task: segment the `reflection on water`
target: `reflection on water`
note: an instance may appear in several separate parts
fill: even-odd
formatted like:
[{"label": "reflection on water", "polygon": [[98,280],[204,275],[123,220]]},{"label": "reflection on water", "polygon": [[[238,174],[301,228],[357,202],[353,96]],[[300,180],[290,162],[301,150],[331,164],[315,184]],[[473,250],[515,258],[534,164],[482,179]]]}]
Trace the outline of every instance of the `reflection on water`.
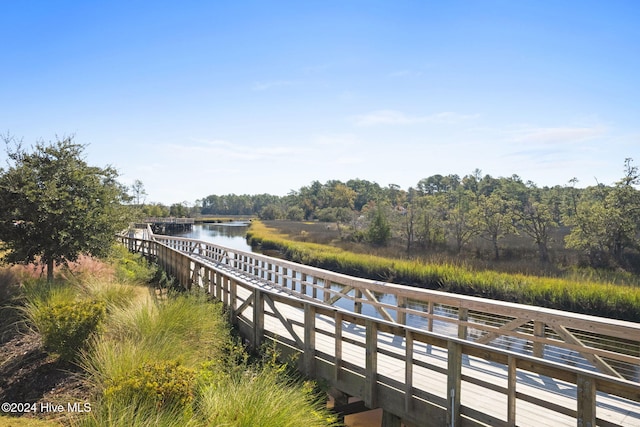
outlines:
[{"label": "reflection on water", "polygon": [[227,223],[199,224],[195,224],[190,232],[176,234],[180,237],[190,238],[203,241],[230,248],[247,252],[252,252],[251,247],[246,240],[246,235],[249,225],[245,222],[229,222]]}]

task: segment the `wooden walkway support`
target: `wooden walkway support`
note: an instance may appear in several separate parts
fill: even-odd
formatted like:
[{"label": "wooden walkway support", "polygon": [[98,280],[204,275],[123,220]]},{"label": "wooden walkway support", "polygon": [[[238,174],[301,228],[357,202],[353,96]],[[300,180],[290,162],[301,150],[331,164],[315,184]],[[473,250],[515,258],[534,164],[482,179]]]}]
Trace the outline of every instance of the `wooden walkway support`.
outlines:
[{"label": "wooden walkway support", "polygon": [[342,395],[360,397],[368,408],[383,408],[385,424],[460,426],[640,426],[640,324],[438,292],[356,278],[256,254],[237,251],[200,241],[155,235],[149,240],[120,237],[128,247],[153,259],[187,289],[196,286],[206,290],[229,308],[231,320],[254,349],[266,341],[274,343],[284,355],[297,355],[300,371],[313,378],[322,379]]}]

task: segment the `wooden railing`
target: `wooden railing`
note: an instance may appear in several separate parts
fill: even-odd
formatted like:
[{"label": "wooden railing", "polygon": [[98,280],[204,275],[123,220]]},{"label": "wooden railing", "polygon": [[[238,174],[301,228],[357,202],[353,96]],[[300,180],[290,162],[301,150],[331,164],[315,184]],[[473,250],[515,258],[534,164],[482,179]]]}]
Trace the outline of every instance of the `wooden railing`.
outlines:
[{"label": "wooden railing", "polygon": [[[229,307],[231,319],[255,349],[265,340],[275,342],[284,353],[300,354],[300,369],[310,376],[324,379],[341,392],[362,398],[368,408],[382,407],[388,413],[408,424],[424,425],[427,420],[432,425],[526,425],[528,418],[515,410],[522,405],[533,405],[560,417],[573,419],[581,426],[640,425],[640,388],[638,367],[640,363],[640,325],[632,323],[527,306],[456,295],[357,278],[257,254],[232,250],[202,241],[155,235],[153,241],[122,237],[129,248],[153,258],[187,288],[197,286],[205,289]],[[537,375],[566,387],[569,403],[561,403],[516,380],[520,375]],[[487,363],[487,369],[503,369],[504,375],[480,376],[466,367],[470,357]],[[423,379],[431,375],[440,375],[441,391],[434,391]],[[479,395],[493,396],[493,408],[474,405]],[[610,412],[611,405],[628,409]],[[482,387],[482,393],[472,392],[474,387]]]}]

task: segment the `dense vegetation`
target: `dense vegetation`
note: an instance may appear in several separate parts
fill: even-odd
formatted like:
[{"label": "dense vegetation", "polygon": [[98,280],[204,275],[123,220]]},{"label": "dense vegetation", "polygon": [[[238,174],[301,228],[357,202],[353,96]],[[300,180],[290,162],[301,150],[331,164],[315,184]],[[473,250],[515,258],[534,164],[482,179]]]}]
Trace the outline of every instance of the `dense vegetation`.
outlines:
[{"label": "dense vegetation", "polygon": [[[591,278],[581,275],[570,276],[562,278],[498,272],[487,270],[473,270],[461,265],[445,263],[425,263],[418,260],[392,258],[371,254],[353,252],[331,245],[300,241],[298,236],[286,235],[260,221],[253,221],[248,236],[252,245],[260,245],[263,249],[277,249],[289,260],[361,277],[463,294],[545,307],[638,322],[640,318],[640,286],[616,283],[611,279]],[[619,282],[620,276],[614,276]]]},{"label": "dense vegetation", "polygon": [[[217,425],[240,426],[319,426],[334,425],[336,419],[325,409],[314,384],[294,377],[288,367],[279,363],[273,350],[266,349],[262,356],[250,356],[236,339],[220,304],[210,301],[202,293],[169,293],[167,289],[149,288],[146,282],[164,277],[140,259],[126,253],[125,248],[117,248],[110,265],[86,257],[74,269],[63,270],[67,278],[58,277],[54,282],[45,283],[37,279],[23,279],[23,286],[17,288],[8,275],[0,275],[0,289],[4,290],[0,306],[4,312],[10,301],[21,304],[28,325],[37,331],[51,356],[71,366],[79,366],[80,386],[73,389],[70,395],[57,396],[54,403],[87,402],[91,409],[82,413],[67,412],[52,425],[93,426],[192,426]],[[3,396],[12,400],[19,400],[19,396]],[[8,361],[1,359],[0,367]]]},{"label": "dense vegetation", "polygon": [[442,253],[495,260],[510,259],[534,260],[541,265],[577,265],[601,268],[617,268],[640,274],[640,192],[637,187],[640,182],[640,174],[630,159],[625,159],[622,179],[610,185],[599,184],[579,189],[575,179],[562,186],[540,187],[517,176],[495,178],[478,170],[461,178],[456,175],[434,175],[419,181],[416,186],[405,190],[394,184],[383,187],[374,182],[358,179],[343,182],[334,180],[323,183],[316,181],[282,197],[266,195],[210,195],[198,201],[190,208],[179,205],[168,208],[153,204],[144,207],[148,214],[215,215],[257,215],[262,219],[314,220],[338,224],[342,239],[384,246],[395,242],[408,254]]},{"label": "dense vegetation", "polygon": [[84,146],[74,142],[72,137],[48,144],[41,142],[28,150],[14,138],[5,136],[9,166],[6,170],[0,167],[0,249],[7,249],[3,256],[10,263],[32,263],[36,260],[46,267],[49,281],[53,278],[55,264],[59,264],[74,261],[82,254],[104,256],[116,232],[126,228],[129,219],[125,203],[128,197],[124,187],[117,182],[117,171],[112,167],[101,168],[88,165],[83,158]]}]

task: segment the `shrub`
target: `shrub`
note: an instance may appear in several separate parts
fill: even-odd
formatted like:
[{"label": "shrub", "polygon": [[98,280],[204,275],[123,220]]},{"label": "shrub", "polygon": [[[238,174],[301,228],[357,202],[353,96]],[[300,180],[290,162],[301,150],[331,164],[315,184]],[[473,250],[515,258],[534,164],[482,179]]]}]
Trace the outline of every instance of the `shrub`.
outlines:
[{"label": "shrub", "polygon": [[106,313],[106,306],[104,302],[93,300],[79,300],[66,302],[41,305],[33,310],[29,311],[31,319],[42,336],[45,350],[58,353],[63,360],[73,360],[80,349],[84,348],[89,337],[99,329],[100,324]]},{"label": "shrub", "polygon": [[116,245],[112,249],[111,256],[111,260],[115,266],[116,273],[116,277],[119,281],[127,283],[136,282],[145,284],[150,282],[156,272],[154,268],[146,261],[142,255],[130,253],[124,246]]},{"label": "shrub", "polygon": [[179,361],[160,361],[152,363],[145,363],[125,378],[120,378],[114,381],[104,390],[103,397],[106,401],[123,398],[135,404],[149,401],[153,403],[157,409],[172,408],[188,408],[193,401],[196,374],[194,370],[180,365]]}]

